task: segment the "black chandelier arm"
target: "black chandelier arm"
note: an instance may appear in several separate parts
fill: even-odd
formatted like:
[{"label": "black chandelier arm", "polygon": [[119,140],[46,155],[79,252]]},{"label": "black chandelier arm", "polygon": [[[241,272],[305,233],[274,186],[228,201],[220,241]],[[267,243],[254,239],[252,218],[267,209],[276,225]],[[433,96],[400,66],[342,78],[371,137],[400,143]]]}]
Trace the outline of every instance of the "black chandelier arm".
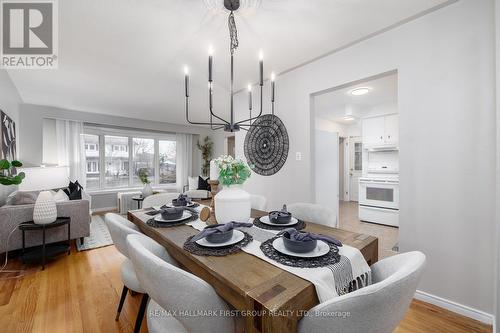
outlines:
[{"label": "black chandelier arm", "polygon": [[188,106],[188,98],[186,98],[185,108],[186,110],[186,119],[189,124],[198,125],[208,125],[212,126],[215,125],[224,127],[224,126],[228,124],[216,123],[209,122],[211,123],[203,122],[196,122],[192,121],[189,119]]}]

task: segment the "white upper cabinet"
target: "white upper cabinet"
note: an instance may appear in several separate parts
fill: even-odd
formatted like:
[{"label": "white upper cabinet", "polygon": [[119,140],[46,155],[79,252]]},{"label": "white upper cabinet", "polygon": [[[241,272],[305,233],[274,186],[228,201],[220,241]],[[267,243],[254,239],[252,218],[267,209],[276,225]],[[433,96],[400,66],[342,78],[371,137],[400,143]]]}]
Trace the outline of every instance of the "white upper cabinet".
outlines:
[{"label": "white upper cabinet", "polygon": [[398,113],[393,115],[389,115],[384,117],[385,119],[385,142],[389,144],[393,144],[397,145],[398,144],[399,136],[399,117]]},{"label": "white upper cabinet", "polygon": [[362,128],[363,146],[367,148],[373,147],[396,146],[398,145],[399,134],[399,117],[398,113],[393,115],[383,116],[363,119],[362,124]]},{"label": "white upper cabinet", "polygon": [[377,117],[371,118],[363,119],[362,124],[362,129],[363,145],[366,147],[380,145],[384,143],[385,128],[385,124],[384,117]]}]

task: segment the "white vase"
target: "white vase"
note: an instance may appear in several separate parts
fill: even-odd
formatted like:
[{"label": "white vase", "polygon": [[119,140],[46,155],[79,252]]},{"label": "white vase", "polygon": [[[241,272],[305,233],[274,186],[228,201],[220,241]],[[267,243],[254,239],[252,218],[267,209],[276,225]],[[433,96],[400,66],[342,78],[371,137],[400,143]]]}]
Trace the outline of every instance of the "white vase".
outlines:
[{"label": "white vase", "polygon": [[148,183],[146,184],[145,184],[141,192],[142,192],[142,195],[144,198],[148,196],[153,195],[153,190],[150,184]]},{"label": "white vase", "polygon": [[56,221],[57,217],[57,210],[56,203],[51,192],[49,191],[42,191],[38,196],[34,206],[33,216],[33,220],[35,224],[48,224]]},{"label": "white vase", "polygon": [[247,222],[251,215],[251,199],[249,193],[243,190],[240,185],[232,185],[230,186],[224,186],[222,190],[218,192],[214,199],[215,201],[215,216],[218,223],[223,224],[233,221],[240,222]]}]

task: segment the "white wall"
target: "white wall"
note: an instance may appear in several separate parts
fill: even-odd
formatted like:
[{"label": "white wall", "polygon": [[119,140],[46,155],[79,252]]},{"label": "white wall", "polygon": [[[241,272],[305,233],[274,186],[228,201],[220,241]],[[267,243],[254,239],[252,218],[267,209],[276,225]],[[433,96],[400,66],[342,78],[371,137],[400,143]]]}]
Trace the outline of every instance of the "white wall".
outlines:
[{"label": "white wall", "polygon": [[[286,201],[311,201],[313,188],[311,184],[311,127],[310,94],[382,73],[398,70],[399,82],[401,211],[400,246],[402,251],[421,250],[427,255],[428,263],[418,289],[491,314],[493,310],[495,187],[490,185],[495,176],[495,88],[493,0],[462,0],[394,29],[318,60],[278,77],[276,82],[277,114],[286,124],[290,138],[290,152],[287,164],[273,177],[263,177],[253,174],[246,186],[248,190],[268,197],[270,209]],[[246,95],[243,91],[236,97],[236,110],[246,110]],[[245,131],[236,135],[237,153],[242,155]],[[302,151],[303,161],[295,161],[295,154]],[[270,100],[266,89],[265,101]]]},{"label": "white wall", "polygon": [[[16,125],[16,135],[19,139],[19,105],[22,101],[20,96],[17,90],[6,71],[0,68],[0,110],[2,110],[13,119]],[[7,187],[7,186],[0,185],[0,206],[4,203],[6,196],[13,191],[17,187],[11,186]],[[17,146],[18,156],[20,148],[18,142]]]}]

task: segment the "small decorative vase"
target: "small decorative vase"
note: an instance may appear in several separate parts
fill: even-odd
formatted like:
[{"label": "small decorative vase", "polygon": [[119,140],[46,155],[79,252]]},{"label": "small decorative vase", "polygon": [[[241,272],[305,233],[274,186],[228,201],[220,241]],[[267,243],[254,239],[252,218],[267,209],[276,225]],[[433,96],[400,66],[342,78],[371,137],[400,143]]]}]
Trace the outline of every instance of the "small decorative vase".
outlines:
[{"label": "small decorative vase", "polygon": [[141,192],[142,192],[142,195],[144,198],[148,196],[153,195],[153,190],[150,184],[148,183],[146,183],[143,188]]},{"label": "small decorative vase", "polygon": [[49,224],[57,220],[57,210],[56,203],[51,192],[49,191],[41,191],[35,203],[33,214],[33,220],[35,224]]},{"label": "small decorative vase", "polygon": [[224,186],[222,190],[215,195],[215,216],[218,223],[223,224],[233,221],[240,222],[247,222],[251,215],[251,199],[249,193],[243,190],[240,185],[231,185],[229,186]]}]

